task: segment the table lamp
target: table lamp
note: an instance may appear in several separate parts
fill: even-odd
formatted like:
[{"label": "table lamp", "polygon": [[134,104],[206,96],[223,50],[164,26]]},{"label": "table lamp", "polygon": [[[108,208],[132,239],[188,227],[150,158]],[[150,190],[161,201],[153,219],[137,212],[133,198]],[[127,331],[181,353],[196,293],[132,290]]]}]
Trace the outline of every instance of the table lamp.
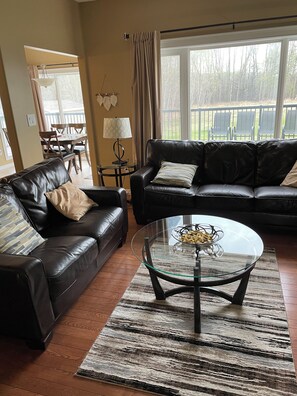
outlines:
[{"label": "table lamp", "polygon": [[129,118],[104,118],[103,135],[104,138],[116,139],[113,145],[113,151],[115,156],[118,160],[113,161],[112,164],[122,165],[127,163],[127,161],[122,159],[125,151],[123,146],[120,143],[120,139],[132,138],[132,136]]}]

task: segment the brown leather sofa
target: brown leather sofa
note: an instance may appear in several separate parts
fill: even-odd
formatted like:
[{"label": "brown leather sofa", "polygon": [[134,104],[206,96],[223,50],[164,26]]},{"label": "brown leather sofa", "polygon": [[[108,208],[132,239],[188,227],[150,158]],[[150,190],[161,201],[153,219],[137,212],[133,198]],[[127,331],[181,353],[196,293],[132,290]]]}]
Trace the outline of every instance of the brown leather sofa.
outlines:
[{"label": "brown leather sofa", "polygon": [[[153,220],[165,217],[184,214],[206,214],[222,216],[243,222],[248,225],[257,226],[265,226],[288,229],[297,228],[297,188],[279,186],[297,159],[297,139],[280,140],[276,139],[256,142],[226,141],[211,141],[207,142],[197,141],[151,140],[147,141],[147,164],[131,176],[131,191],[134,215],[138,224],[145,224]],[[162,161],[199,165],[190,188],[185,188],[152,184],[151,182],[159,170]]]},{"label": "brown leather sofa", "polygon": [[28,255],[22,255],[0,254],[0,333],[25,339],[32,348],[44,349],[47,345],[51,338],[53,327],[61,315],[66,312],[94,277],[106,261],[119,246],[125,242],[128,228],[126,194],[125,190],[120,188],[91,187],[82,190],[99,205],[92,208],[78,222],[68,219],[58,212],[47,200],[44,194],[71,180],[65,168],[61,159],[52,159],[35,165],[11,176],[6,182],[0,185],[0,195],[5,196],[24,217],[41,235],[46,240]]}]

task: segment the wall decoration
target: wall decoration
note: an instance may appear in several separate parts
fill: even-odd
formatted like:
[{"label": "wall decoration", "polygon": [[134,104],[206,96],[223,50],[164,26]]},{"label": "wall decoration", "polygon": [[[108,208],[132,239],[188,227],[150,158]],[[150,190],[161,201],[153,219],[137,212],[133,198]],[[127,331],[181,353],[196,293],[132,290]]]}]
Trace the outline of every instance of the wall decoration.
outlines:
[{"label": "wall decoration", "polygon": [[100,93],[97,93],[96,95],[97,101],[101,107],[103,105],[106,110],[109,111],[112,106],[115,107],[117,104],[118,100],[117,95],[119,94],[115,92],[107,93],[103,93],[103,89],[106,78],[106,74],[105,74],[101,88]]}]

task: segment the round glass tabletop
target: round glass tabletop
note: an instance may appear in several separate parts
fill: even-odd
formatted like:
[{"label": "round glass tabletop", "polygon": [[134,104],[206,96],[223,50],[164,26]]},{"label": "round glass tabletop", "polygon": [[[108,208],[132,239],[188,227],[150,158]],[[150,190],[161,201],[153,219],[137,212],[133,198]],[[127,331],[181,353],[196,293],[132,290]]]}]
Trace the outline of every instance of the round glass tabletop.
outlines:
[{"label": "round glass tabletop", "polygon": [[[152,265],[156,271],[176,277],[194,277],[194,268],[199,260],[199,277],[207,281],[219,279],[223,280],[229,277],[246,271],[253,266],[263,253],[263,243],[259,235],[250,228],[238,222],[228,219],[214,216],[198,215],[181,215],[158,220],[147,225],[137,231],[132,240],[131,245],[133,254],[142,262],[149,266],[144,254],[144,245],[147,237],[151,257]],[[177,237],[179,230],[186,225],[190,229],[200,229],[200,225],[212,226],[205,229],[222,231],[219,238],[215,238],[214,243],[186,243]]]}]

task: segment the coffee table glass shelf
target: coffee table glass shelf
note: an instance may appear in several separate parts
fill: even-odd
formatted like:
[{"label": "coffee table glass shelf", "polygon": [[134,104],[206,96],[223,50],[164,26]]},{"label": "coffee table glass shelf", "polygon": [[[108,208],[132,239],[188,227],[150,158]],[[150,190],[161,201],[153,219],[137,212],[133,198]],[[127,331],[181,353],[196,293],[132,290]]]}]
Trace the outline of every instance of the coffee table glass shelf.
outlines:
[{"label": "coffee table glass shelf", "polygon": [[[139,230],[134,236],[131,243],[133,253],[148,269],[156,299],[161,300],[178,293],[189,291],[194,292],[194,332],[201,333],[201,317],[200,292],[207,292],[221,297],[236,305],[242,305],[248,284],[249,276],[257,261],[263,253],[263,243],[259,235],[250,228],[238,222],[228,219],[214,216],[196,215],[182,215],[159,220],[148,224]],[[233,296],[213,287],[231,283],[239,281],[239,285],[235,287]],[[171,283],[180,285],[169,290],[164,291],[159,279],[163,279]],[[207,234],[206,240],[200,241],[201,234]],[[189,240],[187,235],[192,232],[195,237]]]}]

